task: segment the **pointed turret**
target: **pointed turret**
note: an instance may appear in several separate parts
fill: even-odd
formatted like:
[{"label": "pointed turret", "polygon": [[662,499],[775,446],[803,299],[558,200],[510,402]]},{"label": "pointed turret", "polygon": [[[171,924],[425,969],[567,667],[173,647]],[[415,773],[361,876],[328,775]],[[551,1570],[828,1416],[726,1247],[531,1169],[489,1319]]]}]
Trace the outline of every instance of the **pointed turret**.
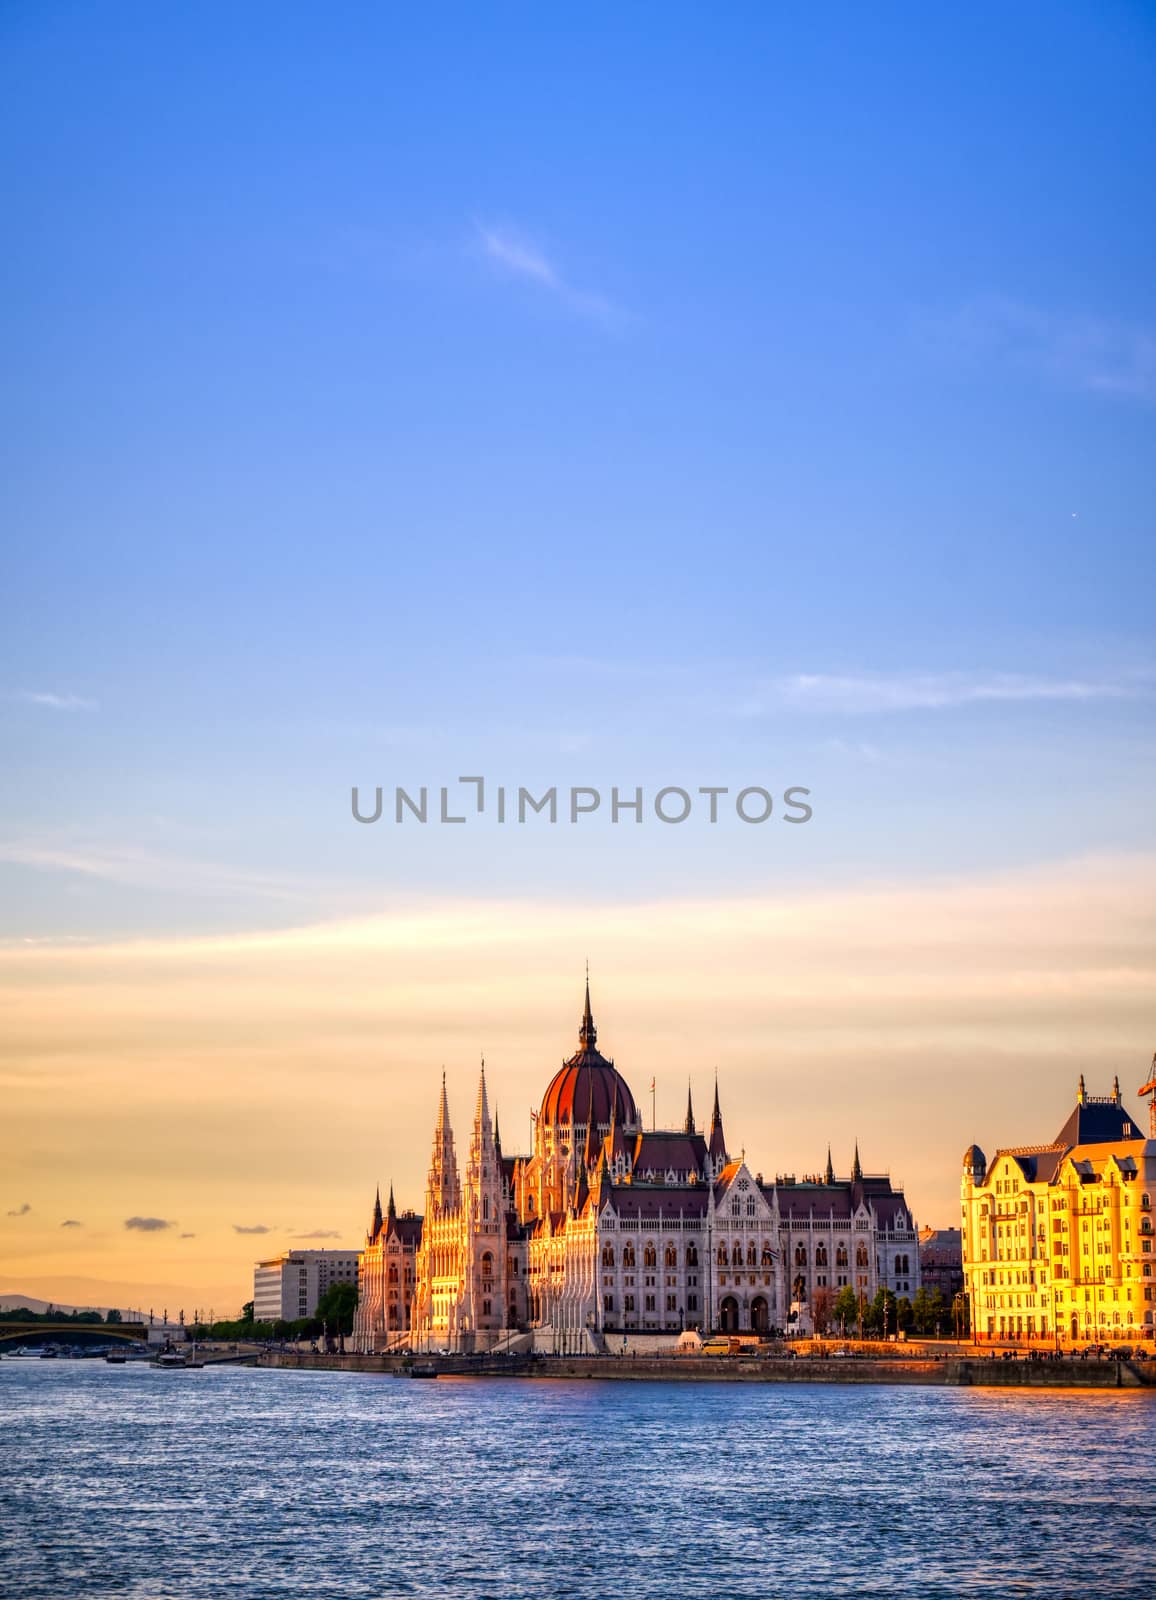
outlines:
[{"label": "pointed turret", "polygon": [[860,1182],[862,1179],[862,1171],[858,1144],[856,1139],[854,1151],[854,1155],[851,1176],[853,1182]]},{"label": "pointed turret", "polygon": [[834,1184],[835,1180],[832,1160],[831,1147],[829,1143],[824,1181],[829,1186]]},{"label": "pointed turret", "polygon": [[380,1187],[378,1184],[369,1234],[370,1241],[376,1240],[380,1234],[383,1222],[380,1196]]},{"label": "pointed turret", "polygon": [[713,1107],[708,1148],[716,1173],[726,1164],[727,1154],[720,1107],[717,1075],[716,1071]]},{"label": "pointed turret", "polygon": [[691,1085],[688,1078],[688,1091],[687,1110],[684,1125],[684,1134],[693,1136],[696,1132],[696,1129],[693,1109]]},{"label": "pointed turret", "polygon": [[598,1134],[597,1125],[594,1120],[593,1112],[592,1110],[587,1122],[584,1152],[584,1165],[587,1170],[593,1169],[597,1162],[601,1141]]},{"label": "pointed turret", "polygon": [[449,1128],[450,1120],[446,1087],[446,1075],[443,1068],[441,1086],[441,1090],[437,1120],[435,1127],[435,1135],[439,1135]]},{"label": "pointed turret", "polygon": [[617,1084],[612,1095],[610,1127],[606,1143],[610,1165],[615,1172],[625,1172],[627,1155],[626,1144],[619,1116]]},{"label": "pointed turret", "polygon": [[396,1210],[393,1187],[391,1181],[389,1192],[387,1214],[387,1218],[390,1223],[396,1222]]}]

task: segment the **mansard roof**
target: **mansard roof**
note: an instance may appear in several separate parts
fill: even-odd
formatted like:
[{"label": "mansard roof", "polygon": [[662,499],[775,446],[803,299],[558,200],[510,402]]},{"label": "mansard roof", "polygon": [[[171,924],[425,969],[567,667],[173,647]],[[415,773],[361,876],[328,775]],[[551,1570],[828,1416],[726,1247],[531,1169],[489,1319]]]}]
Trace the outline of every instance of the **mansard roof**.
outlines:
[{"label": "mansard roof", "polygon": [[1102,1098],[1085,1098],[1078,1101],[1054,1141],[1056,1145],[1070,1148],[1083,1145],[1122,1142],[1144,1137],[1132,1116],[1117,1097]]},{"label": "mansard roof", "polygon": [[705,1217],[709,1203],[709,1191],[705,1185],[648,1185],[635,1182],[616,1186],[607,1194],[615,1215],[624,1220],[636,1220],[643,1223],[658,1222],[660,1218],[674,1219],[680,1217],[695,1219]]},{"label": "mansard roof", "polygon": [[702,1134],[689,1134],[679,1131],[648,1131],[635,1135],[632,1163],[635,1173],[652,1170],[659,1176],[669,1171],[682,1174],[693,1172],[700,1176],[704,1169],[707,1151],[706,1140]]},{"label": "mansard roof", "polygon": [[386,1231],[387,1237],[396,1233],[404,1247],[416,1247],[420,1244],[424,1218],[420,1215],[410,1213],[391,1218]]}]

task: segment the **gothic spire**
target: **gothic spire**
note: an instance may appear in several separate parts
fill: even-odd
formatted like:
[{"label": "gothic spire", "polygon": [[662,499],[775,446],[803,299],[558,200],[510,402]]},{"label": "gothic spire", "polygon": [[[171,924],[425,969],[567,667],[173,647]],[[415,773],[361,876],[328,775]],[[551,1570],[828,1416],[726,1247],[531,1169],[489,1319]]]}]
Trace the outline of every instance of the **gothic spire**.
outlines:
[{"label": "gothic spire", "polygon": [[476,1124],[479,1129],[489,1124],[489,1118],[488,1101],[486,1089],[484,1056],[481,1061],[481,1068],[475,1119]]},{"label": "gothic spire", "polygon": [[854,1151],[854,1156],[851,1176],[853,1182],[858,1182],[862,1180],[862,1172],[858,1144],[856,1139]]},{"label": "gothic spire", "polygon": [[694,1135],[696,1131],[692,1100],[692,1093],[689,1078],[688,1081],[688,1094],[686,1118],[684,1125],[684,1133],[688,1135]]},{"label": "gothic spire", "polygon": [[371,1239],[376,1239],[382,1229],[382,1213],[380,1195],[380,1184],[377,1188],[370,1232]]},{"label": "gothic spire", "polygon": [[832,1160],[831,1147],[829,1143],[828,1148],[827,1160],[824,1180],[827,1185],[833,1185],[835,1180]]},{"label": "gothic spire", "polygon": [[393,1186],[391,1182],[389,1191],[387,1217],[391,1222],[396,1221],[396,1211]]},{"label": "gothic spire", "polygon": [[726,1163],[727,1155],[719,1099],[717,1069],[716,1069],[713,1107],[709,1143],[709,1152],[716,1165],[716,1170]]}]

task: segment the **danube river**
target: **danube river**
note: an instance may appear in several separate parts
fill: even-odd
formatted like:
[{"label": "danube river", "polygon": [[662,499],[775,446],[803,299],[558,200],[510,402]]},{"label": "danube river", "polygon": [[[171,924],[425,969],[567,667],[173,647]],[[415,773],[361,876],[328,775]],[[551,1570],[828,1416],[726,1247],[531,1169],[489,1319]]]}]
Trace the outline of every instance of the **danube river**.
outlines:
[{"label": "danube river", "polygon": [[7,1600],[185,1600],[431,1596],[494,1597],[805,1597],[1089,1596],[1149,1600],[1156,1591],[1151,1481],[1156,1452],[1156,1393],[1124,1391],[1063,1393],[874,1387],[411,1379],[229,1368],[176,1373],[99,1361],[0,1360],[0,1594]]}]

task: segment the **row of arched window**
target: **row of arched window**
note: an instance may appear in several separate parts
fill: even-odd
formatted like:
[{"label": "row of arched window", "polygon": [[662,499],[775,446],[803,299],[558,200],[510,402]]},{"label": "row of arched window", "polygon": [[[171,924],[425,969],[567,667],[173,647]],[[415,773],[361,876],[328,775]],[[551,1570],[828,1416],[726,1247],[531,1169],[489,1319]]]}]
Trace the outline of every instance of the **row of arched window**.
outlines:
[{"label": "row of arched window", "polygon": [[[827,1246],[821,1242],[815,1249],[814,1263],[816,1267],[826,1267],[830,1264]],[[841,1243],[836,1247],[835,1264],[837,1268],[847,1269],[849,1262],[849,1256],[847,1246]],[[866,1268],[870,1262],[866,1244],[860,1243],[856,1250],[856,1265],[860,1268]],[[796,1246],[794,1260],[796,1266],[806,1266],[808,1258],[807,1246],[801,1243]]]},{"label": "row of arched window", "polygon": [[[772,1253],[770,1243],[764,1239],[760,1253],[754,1240],[752,1240],[747,1243],[745,1254],[745,1264],[750,1267],[760,1264],[764,1266],[772,1265]],[[729,1258],[725,1242],[719,1244],[717,1252],[717,1264],[721,1266],[732,1265],[740,1268],[744,1263],[744,1250],[741,1241],[735,1240]]]},{"label": "row of arched window", "polygon": [[[629,1269],[636,1267],[636,1254],[634,1245],[628,1242],[622,1249],[622,1267]],[[647,1268],[657,1267],[657,1251],[654,1243],[647,1243],[643,1250],[643,1265]],[[678,1263],[678,1255],[676,1247],[669,1243],[664,1249],[664,1266],[671,1269],[676,1268]],[[605,1244],[602,1253],[602,1264],[604,1268],[613,1268],[615,1264],[615,1251],[613,1245]],[[693,1243],[686,1248],[685,1263],[688,1267],[695,1267],[700,1263],[697,1248]]]}]

